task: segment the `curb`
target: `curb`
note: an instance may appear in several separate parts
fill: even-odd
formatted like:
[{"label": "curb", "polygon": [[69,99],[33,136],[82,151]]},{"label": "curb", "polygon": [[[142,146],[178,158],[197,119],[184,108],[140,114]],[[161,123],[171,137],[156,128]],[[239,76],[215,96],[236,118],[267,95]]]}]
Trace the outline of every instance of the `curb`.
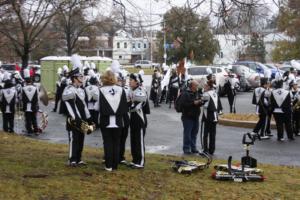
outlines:
[{"label": "curb", "polygon": [[[220,125],[229,126],[244,128],[249,128],[253,129],[255,126],[257,122],[255,121],[249,121],[233,120],[223,118],[219,118],[219,123]],[[274,121],[273,123],[271,120],[271,129],[276,129],[276,125]]]}]

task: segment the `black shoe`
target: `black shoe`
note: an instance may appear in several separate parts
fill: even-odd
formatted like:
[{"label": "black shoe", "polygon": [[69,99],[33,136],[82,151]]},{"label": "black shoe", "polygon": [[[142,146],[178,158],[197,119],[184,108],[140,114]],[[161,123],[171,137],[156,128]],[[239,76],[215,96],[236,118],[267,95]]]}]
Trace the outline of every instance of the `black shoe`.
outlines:
[{"label": "black shoe", "polygon": [[69,163],[69,166],[72,167],[77,167],[79,165],[74,161],[73,161]]},{"label": "black shoe", "polygon": [[290,141],[294,141],[295,140],[294,137],[292,137],[287,139]]},{"label": "black shoe", "polygon": [[52,112],[56,112],[56,109],[53,109]]},{"label": "black shoe", "polygon": [[183,153],[185,155],[192,155],[193,153],[188,151]]},{"label": "black shoe", "polygon": [[82,166],[86,166],[87,164],[87,163],[83,161],[79,161],[77,164],[77,165]]},{"label": "black shoe", "polygon": [[133,169],[144,169],[144,166],[132,163],[131,162],[130,167]]},{"label": "black shoe", "polygon": [[197,150],[192,150],[191,153],[195,154],[199,154],[199,151]]},{"label": "black shoe", "polygon": [[277,140],[282,142],[286,140],[283,138],[278,138]]}]

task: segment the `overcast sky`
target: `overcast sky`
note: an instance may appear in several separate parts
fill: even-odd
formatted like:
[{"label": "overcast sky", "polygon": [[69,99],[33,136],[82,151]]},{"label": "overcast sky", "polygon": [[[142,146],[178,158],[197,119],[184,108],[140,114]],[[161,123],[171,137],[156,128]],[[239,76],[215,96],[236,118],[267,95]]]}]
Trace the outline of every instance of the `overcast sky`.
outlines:
[{"label": "overcast sky", "polygon": [[[125,5],[126,11],[126,15],[130,16],[134,15],[139,18],[143,21],[143,25],[158,24],[162,21],[162,15],[174,6],[183,6],[188,0],[120,0]],[[215,8],[220,1],[218,0],[213,0],[213,4],[210,4],[210,0],[207,1],[195,10],[201,15],[206,16],[209,12],[211,6]],[[270,17],[279,11],[276,6],[273,2],[273,0],[262,0],[259,2],[264,2],[266,6],[270,8],[269,12],[267,13]],[[114,8],[112,0],[107,1],[102,1],[101,6],[103,9],[103,13],[109,13],[110,10]],[[190,0],[190,4],[193,5],[202,0]],[[155,25],[152,29],[160,29],[160,25]],[[149,22],[151,18],[152,23]],[[152,13],[150,18],[150,12]]]}]

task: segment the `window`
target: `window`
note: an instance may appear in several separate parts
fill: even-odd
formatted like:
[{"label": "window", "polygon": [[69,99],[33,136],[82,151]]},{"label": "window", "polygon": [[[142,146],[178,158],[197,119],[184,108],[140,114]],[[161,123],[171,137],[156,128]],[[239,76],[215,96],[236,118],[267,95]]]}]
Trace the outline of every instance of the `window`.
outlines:
[{"label": "window", "polygon": [[221,73],[223,71],[221,69],[217,68],[217,73]]},{"label": "window", "polygon": [[147,48],[147,44],[145,42],[144,44],[144,48]]},{"label": "window", "polygon": [[138,43],[138,48],[141,48],[141,43]]},{"label": "window", "polygon": [[121,43],[117,42],[117,48],[120,48],[120,44]]},{"label": "window", "polygon": [[202,67],[200,68],[188,68],[188,74],[191,75],[207,75],[208,73],[207,74],[206,68]]},{"label": "window", "polygon": [[127,46],[127,42],[124,42],[124,47],[126,50]]},{"label": "window", "polygon": [[220,58],[223,58],[223,52],[220,52]]},{"label": "window", "polygon": [[123,56],[119,55],[119,59],[122,59],[122,57]]},{"label": "window", "polygon": [[132,48],[135,49],[136,47],[135,48],[135,43],[132,43]]}]

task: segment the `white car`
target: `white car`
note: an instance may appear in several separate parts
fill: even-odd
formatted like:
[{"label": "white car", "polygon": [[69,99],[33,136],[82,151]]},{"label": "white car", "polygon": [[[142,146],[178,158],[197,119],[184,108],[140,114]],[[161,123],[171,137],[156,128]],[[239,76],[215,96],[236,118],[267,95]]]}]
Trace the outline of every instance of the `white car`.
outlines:
[{"label": "white car", "polygon": [[[226,69],[227,68],[212,66],[192,66],[188,68],[187,67],[187,72],[188,76],[195,80],[196,80],[200,83],[200,87],[203,87],[207,80],[208,71],[207,70],[208,68],[212,70],[214,77],[215,75],[216,80],[216,84],[219,91],[221,95],[224,94],[224,86],[227,76],[228,78],[228,73]],[[234,73],[234,77],[237,78],[237,77]]]},{"label": "white car", "polygon": [[152,68],[159,67],[161,66],[157,63],[153,63],[152,61],[146,60],[137,60],[134,65],[135,68]]}]

